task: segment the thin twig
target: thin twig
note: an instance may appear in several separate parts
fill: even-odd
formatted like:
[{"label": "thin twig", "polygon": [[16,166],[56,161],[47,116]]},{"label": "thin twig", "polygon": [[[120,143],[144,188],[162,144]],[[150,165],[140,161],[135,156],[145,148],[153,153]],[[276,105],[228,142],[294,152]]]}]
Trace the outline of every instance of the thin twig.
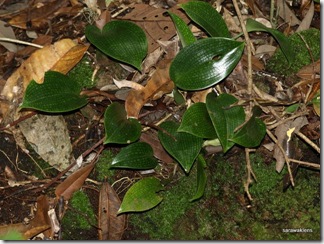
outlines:
[{"label": "thin twig", "polygon": [[43,169],[42,168],[32,156],[28,153],[26,153],[29,158],[33,161],[40,170],[44,177],[45,179],[47,176]]},{"label": "thin twig", "polygon": [[247,50],[248,68],[248,86],[247,90],[249,95],[251,96],[252,92],[253,81],[252,76],[252,53],[251,49],[252,43],[250,39],[243,19],[238,5],[237,0],[234,0],[232,1],[238,17],[240,22],[243,33],[245,38]]},{"label": "thin twig", "polygon": [[267,126],[268,129],[271,130],[282,124],[283,124],[289,121],[298,117],[300,117],[304,115],[307,115],[308,113],[306,110],[305,112],[301,112],[291,116],[288,118],[281,120],[276,123],[272,125]]},{"label": "thin twig", "polygon": [[23,41],[15,39],[10,38],[0,37],[0,41],[3,42],[17,43],[18,44],[26,45],[38,48],[40,49],[44,47],[44,46],[37,44]]},{"label": "thin twig", "polygon": [[299,131],[294,133],[296,133],[296,135],[297,135],[302,139],[308,144],[312,147],[320,154],[320,149],[316,144],[312,142],[309,138]]},{"label": "thin twig", "polygon": [[247,179],[245,183],[244,184],[244,188],[248,198],[249,198],[250,201],[253,201],[253,199],[249,191],[249,186],[252,181],[251,175],[253,176],[256,181],[256,178],[252,170],[250,159],[250,155],[249,154],[251,150],[247,148],[245,148],[246,165],[247,175]]},{"label": "thin twig", "polygon": [[313,163],[309,162],[302,161],[290,158],[289,159],[290,161],[301,165],[312,167],[318,169],[320,169],[320,164]]},{"label": "thin twig", "polygon": [[0,127],[0,131],[5,130],[9,128],[18,124],[24,120],[25,120],[37,114],[37,112],[35,111],[31,111],[31,112],[26,114],[26,115],[20,117],[16,120],[11,123],[10,123],[3,127]]}]

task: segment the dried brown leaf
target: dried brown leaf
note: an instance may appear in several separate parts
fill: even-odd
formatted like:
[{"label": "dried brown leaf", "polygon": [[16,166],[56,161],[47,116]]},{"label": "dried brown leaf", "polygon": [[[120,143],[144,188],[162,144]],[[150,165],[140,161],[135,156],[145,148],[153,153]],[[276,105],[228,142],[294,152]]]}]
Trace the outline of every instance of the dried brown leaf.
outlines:
[{"label": "dried brown leaf", "polygon": [[191,99],[194,103],[201,102],[205,103],[206,102],[206,98],[208,94],[212,91],[212,88],[209,88],[207,89],[195,92],[194,93],[191,98]]},{"label": "dried brown leaf", "polygon": [[60,10],[60,8],[64,7],[68,4],[67,0],[60,1],[62,0],[51,0],[53,1],[48,1],[41,5],[37,4],[28,7],[22,11],[19,12],[19,14],[12,18],[9,22],[10,25],[24,29],[28,29],[26,28],[30,26],[33,28],[39,28],[44,26],[48,24],[48,19],[52,18],[54,17],[56,12]]},{"label": "dried brown leaf", "polygon": [[169,69],[171,60],[162,60],[158,65],[156,70],[148,81],[146,85],[143,89],[139,90],[132,90],[129,92],[125,102],[125,107],[128,117],[137,118],[141,109],[148,100],[152,99],[154,100],[160,98],[164,94],[169,93],[174,89],[174,84],[171,80],[169,76]]},{"label": "dried brown leaf", "polygon": [[168,10],[160,8],[155,8],[146,4],[139,3],[134,5],[127,14],[121,17],[116,17],[119,19],[131,20],[141,27],[147,34],[148,42],[149,45],[148,50],[149,53],[153,51],[160,46],[156,40],[166,41],[176,35],[176,30],[172,21],[170,17],[168,16],[167,11],[171,11],[179,16],[187,23],[189,23],[189,19],[184,13],[179,10],[179,6],[174,6]]},{"label": "dried brown leaf", "polygon": [[278,0],[277,3],[278,11],[279,9],[278,13],[281,18],[285,20],[284,21],[288,23],[292,26],[298,25],[300,24],[300,20],[298,19],[294,13],[289,7],[287,3],[283,0]]},{"label": "dried brown leaf", "polygon": [[50,70],[55,71],[65,74],[73,68],[81,59],[84,55],[84,54],[87,50],[89,46],[88,44],[86,45],[78,45],[74,46],[63,55],[62,56],[53,66]]},{"label": "dried brown leaf", "polygon": [[54,70],[65,74],[74,67],[74,65],[80,61],[88,47],[84,45],[77,45],[72,39],[63,39],[51,45],[45,47],[36,51],[25,61],[22,64],[8,79],[1,93],[1,95],[4,100],[0,105],[0,111],[3,116],[3,122],[5,125],[20,117],[17,112],[17,108],[21,102],[24,92],[30,81],[34,79],[37,83],[42,83],[46,71],[50,70]]},{"label": "dried brown leaf", "polygon": [[173,159],[165,150],[161,144],[159,139],[158,138],[156,133],[145,132],[141,134],[140,141],[142,141],[146,142],[152,146],[154,157],[155,157],[163,162],[168,163],[168,164],[173,163]]},{"label": "dried brown leaf", "polygon": [[298,71],[297,76],[304,80],[310,80],[310,81],[317,77],[316,76],[316,75],[320,75],[320,68],[321,70],[320,63],[320,59],[315,62],[305,66]]},{"label": "dried brown leaf", "polygon": [[74,192],[80,189],[84,183],[84,182],[92,170],[94,166],[93,162],[84,167],[79,169],[69,176],[61,183],[56,187],[55,193],[58,200],[61,196],[66,200],[69,200]]},{"label": "dried brown leaf", "polygon": [[311,1],[311,4],[309,9],[306,15],[303,19],[296,31],[297,32],[303,31],[304,30],[308,30],[310,27],[313,19],[314,13],[314,3],[315,2]]},{"label": "dried brown leaf", "polygon": [[[45,237],[49,238],[52,236],[51,225],[50,219],[48,215],[49,207],[49,200],[47,196],[46,195],[42,195],[38,197],[37,202],[37,209],[36,214],[34,219],[32,219],[30,223],[31,227],[29,231],[32,233],[39,229],[36,228],[38,227],[42,227],[49,226],[46,231],[44,230],[42,231],[45,236]],[[25,237],[26,235],[27,231],[26,233],[25,231]]]},{"label": "dried brown leaf", "polygon": [[40,225],[42,226],[37,226],[27,230],[23,235],[26,239],[30,239],[39,234],[45,232],[43,231],[47,231],[50,227],[50,225]]},{"label": "dried brown leaf", "polygon": [[126,216],[122,214],[117,216],[117,213],[120,207],[121,202],[118,196],[111,186],[106,182],[104,182],[101,187],[99,198],[98,226],[99,228],[98,234],[99,236],[99,240],[121,240],[122,236],[124,232],[126,220]]}]

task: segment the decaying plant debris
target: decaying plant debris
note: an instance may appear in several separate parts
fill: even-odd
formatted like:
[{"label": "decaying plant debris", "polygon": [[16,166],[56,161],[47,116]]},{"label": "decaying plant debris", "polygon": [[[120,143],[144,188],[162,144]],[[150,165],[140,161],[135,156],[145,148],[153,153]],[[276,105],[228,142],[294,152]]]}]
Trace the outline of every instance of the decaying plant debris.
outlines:
[{"label": "decaying plant debris", "polygon": [[[247,121],[254,116],[253,106],[259,106],[261,114],[260,118],[266,127],[266,135],[258,147],[246,148],[234,146],[223,154],[220,142],[208,141],[202,147],[207,163],[220,155],[231,164],[236,154],[243,154],[245,173],[241,179],[225,179],[229,181],[240,181],[242,189],[234,193],[245,214],[259,208],[257,196],[266,195],[250,188],[258,182],[259,165],[255,166],[254,153],[263,153],[265,166],[274,163],[273,171],[282,176],[281,186],[284,192],[298,186],[300,179],[298,173],[299,168],[320,175],[320,27],[320,3],[310,0],[298,3],[279,0],[274,2],[274,10],[267,1],[221,1],[209,2],[223,17],[232,36],[245,43],[243,55],[233,70],[223,81],[214,86],[198,91],[185,91],[176,87],[169,74],[170,65],[184,45],[180,42],[177,30],[167,11],[179,16],[197,39],[205,39],[209,37],[203,29],[192,21],[179,6],[188,1],[151,1],[147,2],[54,0],[48,1],[39,0],[21,3],[6,0],[1,2],[0,49],[2,54],[0,58],[1,91],[0,102],[0,199],[0,237],[7,239],[57,240],[66,238],[112,240],[134,238],[135,221],[128,225],[128,214],[119,209],[128,189],[141,179],[154,179],[152,188],[147,192],[158,205],[162,199],[154,194],[165,186],[165,190],[174,186],[190,173],[191,165],[184,169],[177,164],[177,154],[162,144],[161,132],[176,140],[178,139],[167,131],[174,125],[161,123],[169,120],[180,122],[185,111],[195,103],[206,103],[209,93],[219,94],[231,94],[238,102],[230,106],[243,106]],[[87,74],[89,84],[82,83],[82,94],[88,98],[82,108],[59,114],[20,109],[25,92],[32,80],[42,84],[46,71],[57,71],[73,79],[76,69]],[[148,41],[148,51],[139,70],[102,54],[85,36],[86,25],[94,25],[101,29],[112,20],[127,21],[135,24],[143,30]],[[112,167],[127,164],[122,156],[116,157],[123,149],[119,143],[108,144],[105,135],[105,109],[114,102],[119,104],[109,115],[114,115],[120,107],[125,107],[125,113],[119,122],[141,128],[140,149],[145,143],[152,147],[152,151],[147,151],[140,156],[147,162],[139,171]],[[282,72],[276,67],[285,67],[285,55],[274,38],[266,32],[247,32],[246,21],[249,17],[270,28],[276,29],[293,40],[306,54],[297,58],[306,62],[297,71],[287,68]],[[75,196],[79,190],[87,194],[92,209],[83,210],[76,207],[82,197]],[[70,221],[69,232],[64,233],[64,217],[68,212],[78,218]],[[208,190],[204,205],[210,202],[207,208],[217,207],[215,196],[210,197]],[[202,171],[215,167],[205,164],[198,158],[197,165]],[[197,175],[197,182],[209,182],[205,177],[210,176],[210,171],[205,175]],[[241,238],[261,238],[259,230]],[[203,194],[199,188],[193,190],[190,200],[197,193],[199,199]],[[75,229],[80,235],[83,224],[85,235],[81,237],[70,229]],[[262,218],[267,219],[267,212],[262,212]],[[236,175],[241,171],[235,163]],[[145,169],[151,165],[156,165],[155,169]],[[138,239],[147,238],[139,234]],[[106,157],[108,150],[112,155]],[[304,52],[293,50],[299,54]]]}]

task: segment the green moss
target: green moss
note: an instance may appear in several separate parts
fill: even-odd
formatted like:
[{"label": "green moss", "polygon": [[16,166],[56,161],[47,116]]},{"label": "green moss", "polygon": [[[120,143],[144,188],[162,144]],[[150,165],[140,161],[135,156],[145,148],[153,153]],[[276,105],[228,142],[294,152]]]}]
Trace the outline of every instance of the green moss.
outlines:
[{"label": "green moss", "polygon": [[93,68],[91,65],[91,61],[89,57],[85,56],[81,59],[81,60],[73,69],[69,71],[68,76],[73,79],[79,83],[81,87],[87,88],[91,88],[95,86],[95,82],[93,81],[92,80]]},{"label": "green moss", "polygon": [[[69,202],[69,207],[64,216],[62,220],[63,239],[83,239],[81,233],[85,233],[93,228],[96,224],[96,217],[93,209],[87,194],[80,190],[80,191],[75,192]],[[85,238],[89,238],[89,236],[85,234]]]},{"label": "green moss", "polygon": [[286,170],[286,166],[280,174],[275,170],[275,166],[276,165],[272,164],[269,166],[265,165],[261,156],[257,154],[251,154],[250,156],[252,163],[252,167],[254,172],[257,179],[257,181],[254,181],[250,186],[250,193],[255,196],[258,197],[262,196],[264,193],[269,191],[280,184],[282,180],[283,176],[287,171]]},{"label": "green moss", "polygon": [[112,161],[114,159],[115,155],[112,151],[108,150],[104,150],[101,154],[99,159],[95,166],[94,175],[95,175],[94,177],[99,181],[104,181],[107,177],[107,179],[111,179],[115,172],[115,170],[111,169],[108,168],[108,166]]},{"label": "green moss", "polygon": [[[266,65],[267,70],[275,73],[280,75],[284,75],[288,76],[297,73],[298,70],[304,66],[310,64],[312,61],[309,51],[305,43],[306,42],[309,47],[313,57],[316,62],[320,57],[320,32],[318,29],[310,28],[310,29],[296,33],[295,33],[289,37],[289,41],[291,44],[292,49],[294,53],[295,58],[293,63],[289,66],[288,62],[281,50],[278,48],[275,53],[268,61]],[[299,35],[303,37],[302,39]]]},{"label": "green moss", "polygon": [[[283,192],[282,177],[287,171],[278,174],[274,172],[275,162],[268,166],[260,161],[260,155],[256,155],[253,164],[253,169],[259,182],[251,186],[251,192],[255,197],[255,207],[254,214],[251,216],[259,221],[254,223],[254,234],[257,240],[271,240],[275,239],[284,240],[318,240],[320,237],[320,205],[318,200],[320,195],[319,190],[320,179],[319,174],[306,169],[300,168],[295,179],[295,188],[290,187],[287,191]],[[311,229],[312,232],[289,233],[282,231],[287,228],[292,229]]]},{"label": "green moss", "polygon": [[[148,212],[137,214],[131,214],[129,220],[134,229],[134,234],[138,239],[163,240],[320,240],[320,178],[317,172],[313,172],[309,170],[300,168],[295,180],[296,186],[283,193],[282,180],[285,172],[278,174],[275,170],[275,162],[269,165],[265,164],[261,154],[251,155],[251,164],[259,183],[253,183],[250,189],[253,199],[251,207],[247,208],[247,201],[238,200],[244,198],[243,182],[246,178],[245,155],[241,153],[230,157],[226,161],[223,155],[218,155],[208,163],[208,180],[204,197],[198,201],[192,203],[188,202],[195,190],[196,178],[194,171],[188,176],[184,176],[176,182],[172,183],[172,187],[164,192],[164,200],[160,205]],[[303,229],[311,229],[313,232],[293,233],[287,233],[282,230],[288,228]]]},{"label": "green moss", "polygon": [[[137,228],[136,231],[138,233],[145,234],[149,234],[149,239],[154,240],[171,240],[175,238],[174,226],[178,226],[178,222],[181,217],[185,214],[186,210],[190,207],[191,203],[189,201],[194,194],[195,188],[195,174],[191,174],[188,176],[183,176],[169,189],[165,191],[160,193],[163,197],[163,201],[159,205],[153,209],[144,213],[131,214],[129,218],[130,223]],[[181,239],[185,237],[181,236],[183,237],[175,239]]]}]

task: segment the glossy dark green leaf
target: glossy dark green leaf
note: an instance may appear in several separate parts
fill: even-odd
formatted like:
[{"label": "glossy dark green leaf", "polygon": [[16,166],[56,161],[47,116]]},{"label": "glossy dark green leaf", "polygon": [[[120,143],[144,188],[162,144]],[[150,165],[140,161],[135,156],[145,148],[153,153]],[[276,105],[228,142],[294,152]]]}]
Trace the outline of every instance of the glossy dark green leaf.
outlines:
[{"label": "glossy dark green leaf", "polygon": [[157,161],[154,157],[153,155],[153,151],[152,147],[148,144],[144,142],[138,142],[131,144],[121,149],[121,150],[116,156],[113,160],[110,165],[110,168],[123,168],[139,170],[151,169],[156,167],[157,165]]},{"label": "glossy dark green leaf", "polygon": [[226,38],[207,38],[195,42],[192,44],[187,46],[180,51],[174,59],[171,64],[169,72],[171,78],[178,87],[185,90],[198,90],[207,88],[216,84],[221,81],[233,71],[241,57],[244,46],[244,42],[239,42]]},{"label": "glossy dark green leaf", "polygon": [[182,93],[175,87],[172,92],[173,97],[175,102],[177,105],[181,105],[185,103],[186,101],[183,95],[184,94],[180,94]]},{"label": "glossy dark green leaf", "polygon": [[166,121],[159,126],[168,133],[166,133],[160,130],[158,133],[158,137],[162,145],[166,150],[172,156],[176,159],[185,171],[187,173],[189,173],[192,166],[201,149],[203,143],[203,139],[187,133],[183,132],[177,132],[180,125],[172,121]]},{"label": "glossy dark green leaf", "polygon": [[289,40],[283,33],[278,30],[270,28],[269,28],[258,22],[252,19],[247,19],[246,24],[246,28],[248,32],[256,31],[267,32],[271,34],[276,40],[280,46],[281,49],[287,59],[289,63],[292,63],[295,57],[295,55],[291,47],[291,44]]},{"label": "glossy dark green leaf", "polygon": [[138,120],[131,118],[127,119],[127,115],[125,109],[123,105],[115,102],[110,105],[107,108],[104,115],[105,137],[104,145],[105,144],[109,143],[128,144],[135,141],[139,139],[141,132],[141,125]]},{"label": "glossy dark green leaf", "polygon": [[101,30],[95,26],[91,25],[87,26],[85,30],[85,34],[88,40],[95,46],[104,53],[109,56],[119,61],[124,62],[133,66],[140,70],[142,61],[147,54],[148,46],[146,36],[143,30],[137,25],[133,23],[128,21],[119,20],[115,20],[107,23]]},{"label": "glossy dark green leaf", "polygon": [[176,29],[183,47],[184,47],[196,41],[196,39],[190,29],[187,25],[183,20],[183,19],[178,16],[177,15],[170,12],[168,12],[175,25]]},{"label": "glossy dark green leaf", "polygon": [[244,110],[242,106],[231,106],[238,100],[233,96],[225,93],[218,96],[218,97],[213,93],[207,94],[206,103],[207,110],[209,114],[217,134],[218,138],[220,141],[224,152],[228,151],[235,143],[228,139],[232,139],[234,135],[234,130],[240,125],[244,123],[245,119],[245,114]]},{"label": "glossy dark green leaf", "polygon": [[178,130],[178,132],[186,132],[190,134],[194,135],[198,137],[212,139],[217,138],[217,134],[216,133],[208,112],[205,103],[198,102],[190,106],[185,112],[183,116],[181,124]]},{"label": "glossy dark green leaf", "polygon": [[190,199],[190,201],[194,201],[197,200],[202,197],[205,191],[205,189],[207,181],[207,176],[205,170],[206,166],[207,166],[204,158],[202,154],[198,155],[197,166],[197,187],[195,195]]},{"label": "glossy dark green leaf", "polygon": [[243,127],[238,130],[230,140],[244,147],[250,148],[259,146],[264,137],[266,133],[266,126],[262,120],[253,116],[250,119]]},{"label": "glossy dark green leaf", "polygon": [[26,89],[22,104],[19,108],[30,108],[35,109],[41,111],[53,113],[59,113],[71,111],[75,110],[82,107],[87,104],[87,100],[85,96],[80,96],[81,88],[76,81],[72,80],[67,76],[58,72],[54,71],[49,71],[45,73],[44,81],[41,85],[32,80]]},{"label": "glossy dark green leaf", "polygon": [[155,193],[160,192],[163,188],[159,180],[152,177],[147,177],[149,178],[144,178],[140,180],[130,187],[126,193],[124,197],[119,210],[118,209],[118,214],[129,212],[140,212],[148,210],[158,205],[158,204],[164,199]]},{"label": "glossy dark green leaf", "polygon": [[210,36],[215,37],[226,37],[230,38],[231,35],[227,27],[225,22],[222,17],[209,3],[201,1],[190,1],[180,5],[184,10],[189,17],[196,23],[202,27]]}]

